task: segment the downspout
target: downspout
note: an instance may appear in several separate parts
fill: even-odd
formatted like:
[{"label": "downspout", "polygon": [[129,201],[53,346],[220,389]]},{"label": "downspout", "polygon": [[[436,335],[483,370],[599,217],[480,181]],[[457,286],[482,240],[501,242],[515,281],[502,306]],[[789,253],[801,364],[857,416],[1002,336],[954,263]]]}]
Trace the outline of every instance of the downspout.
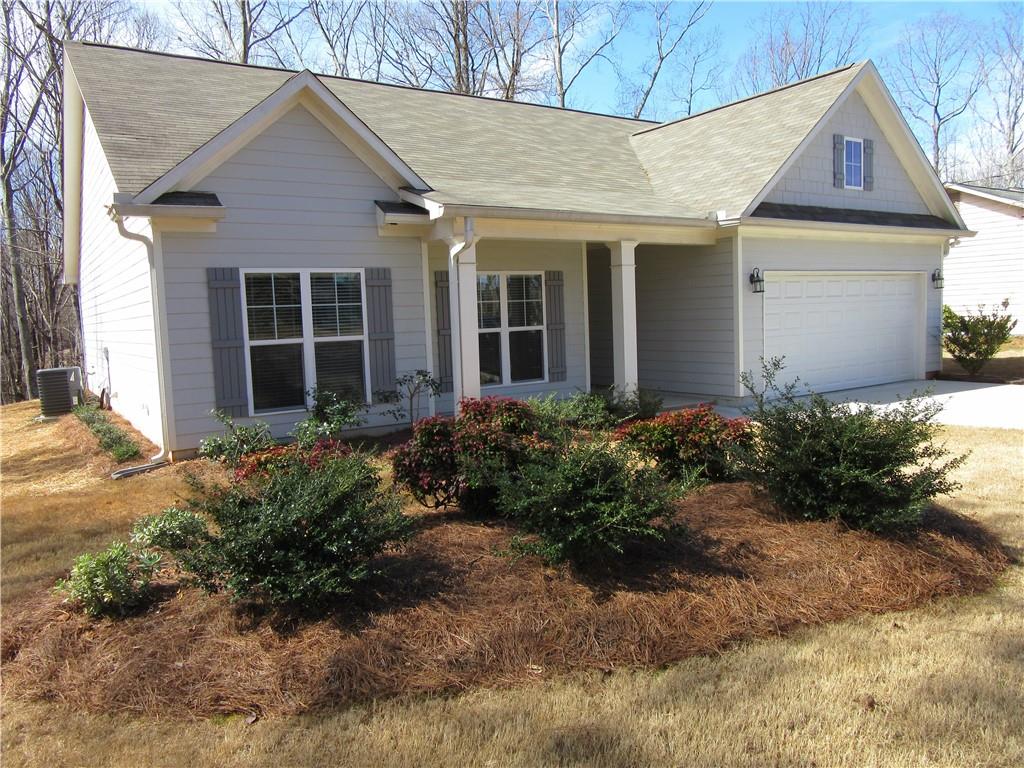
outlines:
[{"label": "downspout", "polygon": [[166,375],[161,338],[162,316],[162,299],[158,286],[158,273],[155,256],[155,247],[152,238],[127,230],[124,224],[124,217],[115,211],[114,206],[110,206],[107,211],[117,227],[119,233],[123,238],[141,243],[145,246],[150,269],[151,299],[153,307],[154,336],[160,405],[162,438],[160,450],[150,458],[147,464],[127,468],[113,472],[112,477],[117,479],[155,469],[168,463],[170,454],[169,446],[170,438],[166,389]]},{"label": "downspout", "polygon": [[449,303],[454,305],[454,311],[450,311],[452,327],[453,401],[453,412],[457,417],[463,392],[463,376],[461,350],[462,340],[462,324],[460,290],[458,268],[458,256],[474,243],[474,217],[465,217],[464,222],[464,232],[461,241],[453,237],[448,241],[449,249]]}]

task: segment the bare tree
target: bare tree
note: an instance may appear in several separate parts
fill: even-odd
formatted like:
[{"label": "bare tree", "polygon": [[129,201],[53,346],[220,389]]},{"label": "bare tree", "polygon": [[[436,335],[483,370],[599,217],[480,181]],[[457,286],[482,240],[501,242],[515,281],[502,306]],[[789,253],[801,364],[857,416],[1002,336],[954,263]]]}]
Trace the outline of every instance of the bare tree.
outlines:
[{"label": "bare tree", "polygon": [[283,0],[276,2],[269,0],[176,0],[176,9],[187,34],[179,35],[178,40],[184,47],[203,56],[245,64],[254,63],[263,55],[270,53],[270,43],[307,10],[307,5]]},{"label": "bare tree", "polygon": [[710,0],[700,0],[688,4],[667,2],[636,6],[652,14],[653,30],[652,34],[653,54],[643,63],[639,76],[636,80],[620,72],[620,101],[622,106],[638,119],[643,114],[648,105],[653,91],[666,64],[712,7]]},{"label": "bare tree", "polygon": [[737,70],[737,95],[746,95],[774,88],[852,63],[862,54],[869,25],[868,16],[864,8],[848,2],[818,2],[771,6],[754,24],[754,34],[749,45],[740,58]]},{"label": "bare tree", "polygon": [[483,6],[483,34],[491,49],[493,58],[492,81],[488,89],[507,101],[542,91],[544,87],[546,78],[533,64],[538,50],[547,42],[546,30],[541,22],[541,10],[538,4],[524,0],[493,0]]},{"label": "bare tree", "polygon": [[317,31],[326,49],[326,55],[331,64],[333,74],[349,77],[359,32],[361,18],[371,0],[308,0],[308,18]]},{"label": "bare tree", "polygon": [[988,58],[984,80],[984,108],[975,104],[975,115],[984,134],[976,144],[984,153],[979,159],[980,171],[975,177],[997,186],[1024,187],[1024,39],[1024,8],[1016,3],[1002,6],[1000,18],[992,24],[990,32],[986,37]]},{"label": "bare tree", "polygon": [[622,2],[598,3],[585,0],[547,0],[543,6],[549,29],[549,45],[552,73],[553,87],[558,106],[567,107],[567,95],[584,71],[597,60],[606,59],[611,48],[627,23],[629,6]]},{"label": "bare tree", "polygon": [[716,28],[711,34],[695,36],[674,72],[674,76],[671,81],[671,94],[682,107],[685,115],[690,115],[695,112],[702,94],[717,91],[721,82],[726,66],[721,56],[720,33]]},{"label": "bare tree", "polygon": [[984,71],[977,64],[980,56],[978,32],[965,17],[940,11],[906,26],[889,67],[892,82],[904,112],[919,126],[927,132],[932,164],[943,177],[948,178],[952,163],[945,151],[945,141],[956,120],[968,110],[982,85]]}]

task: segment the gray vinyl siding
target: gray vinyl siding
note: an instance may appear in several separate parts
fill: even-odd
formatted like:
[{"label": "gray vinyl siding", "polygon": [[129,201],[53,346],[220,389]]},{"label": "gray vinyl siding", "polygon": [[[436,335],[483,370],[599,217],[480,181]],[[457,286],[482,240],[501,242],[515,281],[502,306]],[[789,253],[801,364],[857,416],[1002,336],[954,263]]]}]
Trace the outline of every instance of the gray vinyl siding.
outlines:
[{"label": "gray vinyl siding", "polygon": [[[105,389],[110,395],[112,408],[154,443],[162,444],[162,421],[148,249],[142,243],[122,237],[107,211],[117,189],[90,115],[85,115],[83,146],[83,182],[80,284],[84,366],[87,388],[98,394]],[[128,219],[125,228],[148,237],[152,235],[146,220]]]},{"label": "gray vinyl siding", "polygon": [[637,314],[639,383],[642,388],[668,392],[719,395],[733,395],[735,372],[732,272],[732,239],[725,238],[712,246],[640,246],[637,250]]},{"label": "gray vinyl siding", "polygon": [[[756,266],[764,272],[775,270],[854,272],[915,272],[927,277],[941,262],[941,246],[935,242],[917,244],[868,242],[853,240],[801,240],[764,238],[759,240],[746,235],[742,239],[742,259],[746,272]],[[763,294],[756,294],[746,288],[739,293],[743,297],[744,355],[744,371],[760,371],[760,359],[764,353]],[[926,372],[938,371],[940,367],[942,292],[933,288],[926,278],[925,362]]]},{"label": "gray vinyl siding", "polygon": [[[925,214],[930,212],[860,95],[854,91],[822,127],[765,198],[765,202]],[[839,189],[833,185],[833,134],[840,134],[851,138],[872,139],[874,143],[873,190]]]},{"label": "gray vinyl siding", "polygon": [[[477,271],[561,271],[563,276],[566,365],[565,381],[482,387],[481,396],[505,396],[522,398],[552,394],[567,396],[588,388],[586,377],[583,259],[582,244],[577,242],[483,240],[477,244]],[[447,254],[443,244],[431,243],[429,254],[429,273],[447,269]],[[451,413],[454,403],[449,392],[438,399],[437,408],[440,413]],[[430,301],[434,300],[434,281],[432,277]]]},{"label": "gray vinyl siding", "polygon": [[[396,370],[399,374],[426,367],[421,249],[418,239],[378,237],[374,200],[396,198],[395,194],[306,110],[297,106],[197,185],[195,189],[217,193],[227,212],[214,233],[167,232],[159,238],[163,254],[176,434],[175,450],[194,449],[202,438],[219,430],[210,414],[214,406],[214,385],[206,270],[210,267],[262,268],[267,270],[390,267],[394,313]],[[280,438],[286,436],[303,412],[260,415]],[[381,414],[379,408],[368,416],[366,427],[394,426],[394,418]]]},{"label": "gray vinyl siding", "polygon": [[[711,246],[681,246],[639,245],[636,251],[636,287],[639,385],[643,388],[671,393],[715,395],[733,395],[735,358],[733,334],[732,239],[726,238]],[[588,262],[589,272],[591,331],[591,371],[595,386],[609,386],[614,378],[611,327],[611,287],[609,254],[605,247],[591,249]]]}]

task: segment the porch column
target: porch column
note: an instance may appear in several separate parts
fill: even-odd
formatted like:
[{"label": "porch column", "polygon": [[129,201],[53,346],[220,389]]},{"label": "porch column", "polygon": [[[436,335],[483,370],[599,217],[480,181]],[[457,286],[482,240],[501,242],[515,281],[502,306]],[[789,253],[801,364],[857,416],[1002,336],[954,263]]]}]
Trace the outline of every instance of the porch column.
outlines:
[{"label": "porch column", "polygon": [[449,272],[449,287],[453,364],[453,389],[456,411],[461,398],[480,398],[480,377],[476,281],[476,241],[470,230],[465,241],[450,245]]},{"label": "porch column", "polygon": [[614,383],[617,389],[625,391],[636,391],[638,386],[637,324],[636,311],[635,251],[638,241],[620,241],[608,243],[611,253],[611,285]]}]

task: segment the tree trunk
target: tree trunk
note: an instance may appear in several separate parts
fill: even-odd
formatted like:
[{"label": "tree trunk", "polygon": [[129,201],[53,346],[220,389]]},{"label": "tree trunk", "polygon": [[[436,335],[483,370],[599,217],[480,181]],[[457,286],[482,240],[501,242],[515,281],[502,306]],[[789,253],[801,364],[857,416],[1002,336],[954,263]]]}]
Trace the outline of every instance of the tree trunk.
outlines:
[{"label": "tree trunk", "polygon": [[28,314],[22,269],[22,257],[17,241],[16,221],[13,200],[9,189],[4,189],[2,206],[3,214],[4,243],[10,260],[14,306],[14,310],[18,331],[21,365],[20,386],[22,396],[26,399],[32,398],[33,360],[31,336],[28,320]]}]

